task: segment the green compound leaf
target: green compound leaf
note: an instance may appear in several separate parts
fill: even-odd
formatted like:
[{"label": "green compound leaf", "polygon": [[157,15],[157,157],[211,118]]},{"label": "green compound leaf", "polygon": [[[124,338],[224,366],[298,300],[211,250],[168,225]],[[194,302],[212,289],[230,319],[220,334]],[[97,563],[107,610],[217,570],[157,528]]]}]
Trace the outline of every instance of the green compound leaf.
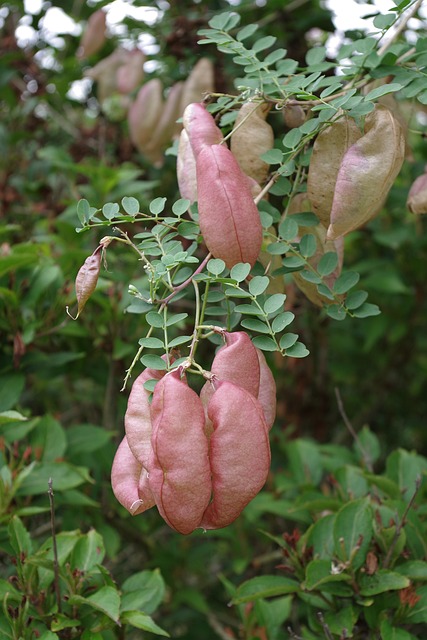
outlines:
[{"label": "green compound leaf", "polygon": [[137,199],[133,197],[129,197],[125,196],[121,201],[122,205],[123,208],[128,215],[134,216],[138,214],[140,209],[140,207],[139,203]]},{"label": "green compound leaf", "polygon": [[344,294],[350,289],[357,284],[360,278],[359,273],[352,271],[347,271],[339,276],[335,282],[333,288],[334,293],[339,294]]},{"label": "green compound leaf", "polygon": [[251,267],[249,263],[238,263],[232,267],[230,273],[230,277],[238,282],[244,281],[250,273]]},{"label": "green compound leaf", "polygon": [[271,337],[265,336],[255,336],[252,341],[255,346],[260,349],[264,351],[277,351],[277,345],[275,341]]},{"label": "green compound leaf", "polygon": [[288,349],[286,349],[286,356],[290,357],[299,358],[303,358],[309,355],[309,351],[303,343],[299,342],[295,342],[295,344]]},{"label": "green compound leaf", "polygon": [[167,366],[166,362],[159,356],[152,354],[146,354],[141,358],[141,362],[145,367],[157,370],[166,370]]},{"label": "green compound leaf", "polygon": [[216,276],[218,276],[225,270],[226,266],[224,261],[220,259],[210,259],[207,264],[207,270],[211,273]]},{"label": "green compound leaf", "polygon": [[249,283],[249,290],[252,295],[255,296],[261,295],[267,288],[270,282],[269,278],[265,276],[255,276]]},{"label": "green compound leaf", "polygon": [[264,304],[264,310],[266,314],[270,314],[276,312],[283,306],[286,299],[286,294],[274,294],[267,298]]}]

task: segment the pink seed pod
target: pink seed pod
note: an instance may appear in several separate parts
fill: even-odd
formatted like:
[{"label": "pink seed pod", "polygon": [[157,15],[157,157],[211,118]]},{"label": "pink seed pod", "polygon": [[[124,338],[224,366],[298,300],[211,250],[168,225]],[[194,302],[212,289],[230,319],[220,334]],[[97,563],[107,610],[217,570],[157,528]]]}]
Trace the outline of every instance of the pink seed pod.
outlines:
[{"label": "pink seed pod", "polygon": [[185,82],[184,88],[181,100],[180,113],[182,114],[190,103],[197,103],[203,100],[207,94],[214,92],[214,66],[211,60],[207,58],[201,58],[193,68]]},{"label": "pink seed pod", "polygon": [[117,500],[128,510],[131,515],[136,515],[141,513],[155,505],[155,502],[151,490],[148,486],[141,483],[141,475],[143,471],[143,467],[134,457],[129,447],[126,437],[124,437],[120,444],[114,457],[111,474],[111,480],[113,492]]},{"label": "pink seed pod", "polygon": [[178,185],[181,197],[187,199],[193,204],[197,199],[196,161],[189,139],[188,135],[185,129],[183,129],[180,134],[177,158],[177,177]]},{"label": "pink seed pod", "polygon": [[163,93],[162,84],[160,80],[156,78],[145,83],[139,91],[136,99],[131,106],[128,113],[128,123],[130,136],[133,143],[143,154],[159,120],[159,115],[163,109]]},{"label": "pink seed pod", "polygon": [[181,534],[188,534],[198,526],[211,497],[211,477],[208,453],[208,441],[204,431],[205,415],[200,398],[180,377],[180,370],[174,370],[163,377],[155,387],[151,406],[152,432],[152,453],[149,466],[149,483],[161,515],[170,526]]},{"label": "pink seed pod", "polygon": [[260,376],[258,398],[263,411],[267,427],[269,430],[273,425],[275,420],[277,403],[276,392],[277,391],[274,377],[266,361],[264,354],[260,349],[256,348],[257,355],[259,360]]},{"label": "pink seed pod", "polygon": [[105,33],[106,29],[106,13],[101,9],[94,12],[90,17],[81,39],[79,48],[76,55],[80,58],[88,57],[98,52],[102,47],[106,41],[106,37]]},{"label": "pink seed pod", "polygon": [[75,282],[75,288],[78,307],[76,318],[77,319],[82,311],[86,303],[94,291],[97,283],[100,271],[103,245],[99,245],[95,251],[87,258],[77,274]]},{"label": "pink seed pod", "polygon": [[213,498],[203,515],[199,526],[205,529],[215,529],[225,527],[235,520],[244,508],[257,494],[266,482],[271,459],[267,427],[260,403],[248,392],[231,382],[220,382],[208,405],[208,415],[213,424],[214,431],[210,440],[210,455]]},{"label": "pink seed pod", "polygon": [[183,115],[183,124],[188,136],[194,155],[196,158],[202,149],[206,146],[222,143],[223,138],[222,132],[217,126],[213,117],[206,109],[204,105],[200,103],[191,103],[186,108]]},{"label": "pink seed pod", "polygon": [[427,214],[427,166],[424,174],[417,177],[410,188],[407,200],[407,206],[410,212],[416,214]]},{"label": "pink seed pod", "polygon": [[196,163],[199,221],[200,227],[206,246],[215,258],[222,259],[228,268],[232,268],[236,263],[245,262],[254,265],[261,250],[263,233],[259,213],[252,196],[248,181],[230,150],[223,145],[215,144],[210,146],[205,146],[196,157]]},{"label": "pink seed pod", "polygon": [[149,469],[149,461],[152,450],[151,442],[152,428],[150,412],[149,391],[144,387],[144,383],[151,379],[155,379],[160,380],[166,372],[152,369],[145,369],[136,379],[132,386],[128,401],[127,408],[124,420],[125,430],[129,446],[135,458],[147,469]]},{"label": "pink seed pod", "polygon": [[139,87],[144,77],[144,68],[143,66],[146,58],[144,53],[140,49],[136,48],[130,51],[127,51],[127,57],[126,61],[117,71],[117,90],[122,94],[129,94]]}]

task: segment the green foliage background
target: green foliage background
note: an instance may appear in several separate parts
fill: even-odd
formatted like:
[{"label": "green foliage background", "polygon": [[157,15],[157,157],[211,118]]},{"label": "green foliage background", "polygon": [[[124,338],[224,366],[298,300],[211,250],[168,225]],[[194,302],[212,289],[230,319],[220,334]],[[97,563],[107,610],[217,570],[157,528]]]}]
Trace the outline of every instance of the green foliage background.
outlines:
[{"label": "green foliage background", "polygon": [[[409,134],[411,152],[379,217],[346,238],[346,266],[361,273],[360,284],[383,313],[363,320],[334,321],[295,291],[293,329],[311,352],[306,359],[268,357],[278,385],[278,416],[271,436],[273,460],[268,485],[234,524],[226,529],[183,537],[168,529],[154,509],[134,519],[114,500],[109,483],[112,458],[122,435],[128,390],[121,393],[123,379],[147,327],[138,304],[126,290],[141,279],[141,266],[122,245],[108,253],[108,270],[102,270],[96,291],[78,322],[71,322],[64,309],[75,302],[74,277],[105,233],[103,229],[77,235],[76,202],[83,197],[96,207],[128,197],[137,198],[143,211],[155,197],[178,200],[174,152],[167,154],[163,168],[155,168],[130,145],[126,121],[113,121],[99,110],[92,91],[82,103],[70,98],[70,85],[81,78],[87,62],[76,57],[80,37],[66,34],[59,49],[50,43],[42,23],[48,4],[30,19],[38,37],[29,49],[19,47],[14,36],[20,20],[26,15],[24,4],[17,0],[3,5],[0,50],[0,557],[1,632],[11,638],[141,638],[147,633],[168,634],[174,638],[345,638],[420,638],[427,619],[425,489],[421,484],[406,528],[406,508],[415,488],[416,477],[426,472],[427,346],[424,328],[427,315],[427,247],[425,218],[410,215],[405,205],[409,187],[427,163],[425,131]],[[148,57],[158,63],[154,73],[168,86],[186,78],[201,54],[198,32],[218,13],[234,9],[226,1],[163,3],[144,3],[164,11],[163,19],[149,26],[129,17],[123,20],[129,41],[136,41],[142,29],[158,42],[159,51]],[[302,66],[315,36],[321,45],[334,28],[330,14],[320,1],[284,2],[271,0],[263,7],[246,0],[238,5],[242,25],[258,23],[256,37],[273,36]],[[353,543],[363,534],[368,550],[392,569],[377,589],[352,566],[324,590],[318,586],[330,575],[330,558],[338,556],[339,541],[353,525]],[[61,589],[72,598],[67,610],[57,612],[51,560],[45,549],[52,546],[47,479],[53,477],[57,533],[61,553]],[[202,50],[215,61],[218,92],[232,92],[236,65],[212,44]],[[95,10],[92,2],[50,2],[82,24]],[[344,423],[335,394],[338,389],[358,440],[354,441]],[[118,35],[89,60],[90,66],[113,51]],[[417,587],[416,604],[406,605],[399,593]],[[361,579],[356,598],[341,586]],[[390,547],[400,520],[406,531]],[[295,599],[295,574],[304,588]],[[365,37],[361,32],[347,32],[350,41]],[[372,507],[371,495],[377,496],[382,509]],[[424,24],[417,35],[427,43]],[[80,627],[67,624],[79,614]],[[402,569],[403,561],[420,563]],[[313,543],[319,557],[309,555]],[[344,627],[355,635],[343,636]]]}]

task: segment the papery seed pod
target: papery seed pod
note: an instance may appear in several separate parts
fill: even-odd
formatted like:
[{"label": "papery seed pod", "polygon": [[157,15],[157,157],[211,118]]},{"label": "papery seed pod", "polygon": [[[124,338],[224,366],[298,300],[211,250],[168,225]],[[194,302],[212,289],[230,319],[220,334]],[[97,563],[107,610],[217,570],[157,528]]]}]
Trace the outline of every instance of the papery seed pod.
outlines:
[{"label": "papery seed pod", "polygon": [[270,110],[270,106],[266,103],[256,104],[249,102],[242,105],[240,109],[234,126],[235,128],[231,136],[230,149],[243,172],[261,185],[265,181],[270,170],[270,166],[259,157],[274,147],[274,135],[272,127],[266,122],[266,118]]},{"label": "papery seed pod", "polygon": [[133,455],[129,447],[126,436],[121,442],[114,457],[111,474],[111,480],[113,492],[116,498],[133,516],[141,513],[155,505],[155,501],[150,488],[145,484],[141,482],[141,476],[143,468]]},{"label": "papery seed pod", "polygon": [[145,382],[151,379],[159,380],[165,375],[165,371],[150,369],[145,369],[134,381],[128,400],[124,421],[126,435],[130,449],[135,457],[145,468],[149,470],[149,462],[152,449],[151,441],[152,429],[149,398],[150,393],[144,386]]},{"label": "papery seed pod", "polygon": [[172,86],[169,92],[157,124],[145,147],[144,153],[153,163],[157,167],[162,166],[164,161],[164,151],[166,147],[171,141],[177,126],[176,122],[180,115],[179,109],[183,86],[183,82],[178,82]]},{"label": "papery seed pod", "polygon": [[364,135],[348,148],[342,160],[336,182],[331,212],[330,223],[327,233],[327,239],[335,239],[348,233],[361,226],[373,217],[380,210],[395,179],[400,171],[405,155],[405,140],[401,125],[389,110],[382,105],[377,104],[374,110],[366,117],[364,125]]},{"label": "papery seed pod", "polygon": [[90,17],[87,23],[87,25],[82,35],[79,48],[76,55],[80,58],[88,57],[98,52],[104,44],[106,40],[106,13],[101,9],[94,12]]},{"label": "papery seed pod", "polygon": [[244,508],[258,493],[266,482],[271,459],[267,427],[260,403],[248,392],[231,382],[220,382],[208,405],[208,415],[213,424],[214,431],[210,440],[210,457],[212,476],[212,488],[213,498],[201,519],[200,526],[205,529],[215,529],[225,527],[235,520]]},{"label": "papery seed pod", "polygon": [[221,131],[217,126],[213,117],[206,109],[204,105],[200,103],[191,103],[186,108],[183,114],[183,124],[184,128],[187,133],[194,155],[196,158],[200,152],[204,147],[216,144],[220,144],[224,138]]},{"label": "papery seed pod", "polygon": [[407,201],[407,206],[410,212],[416,214],[427,214],[427,166],[426,168],[426,172],[415,179],[409,191]]},{"label": "papery seed pod", "polygon": [[272,371],[268,365],[263,352],[257,348],[256,350],[259,361],[260,371],[260,379],[258,396],[258,400],[262,408],[267,427],[269,430],[273,426],[276,416],[277,399],[276,396],[276,383]]},{"label": "papery seed pod", "polygon": [[182,114],[188,105],[192,103],[196,103],[200,102],[204,99],[205,95],[214,91],[214,67],[212,61],[207,58],[201,58],[193,68],[185,82],[185,84],[181,100],[180,113]]},{"label": "papery seed pod", "polygon": [[318,135],[315,141],[309,167],[307,185],[307,195],[312,205],[313,210],[326,229],[329,225],[333,199],[337,177],[344,155],[349,148],[353,144],[363,135],[353,118],[343,115],[335,121]]},{"label": "papery seed pod", "polygon": [[136,48],[127,52],[127,57],[125,63],[118,68],[117,73],[117,90],[122,94],[129,94],[139,87],[144,77],[144,68],[143,66],[146,58],[144,53],[140,49]]},{"label": "papery seed pod", "polygon": [[82,311],[86,303],[96,288],[101,266],[102,250],[102,245],[99,245],[95,251],[87,258],[77,274],[75,282],[75,288],[78,307],[76,316],[76,320]]},{"label": "papery seed pod", "polygon": [[188,135],[185,129],[183,129],[180,134],[177,157],[177,181],[181,197],[187,199],[193,204],[197,199],[197,188],[196,165],[196,161],[189,139]]},{"label": "papery seed pod", "polygon": [[303,108],[299,105],[286,105],[282,111],[284,123],[289,129],[296,128],[300,126],[305,122],[306,118],[306,113]]},{"label": "papery seed pod", "polygon": [[133,143],[143,154],[150,139],[162,112],[163,108],[162,84],[160,80],[155,78],[144,84],[138,93],[135,101],[131,106],[128,113],[128,123],[130,136]]},{"label": "papery seed pod", "polygon": [[97,97],[101,106],[107,98],[117,92],[117,72],[119,68],[127,62],[129,53],[125,48],[118,47],[110,55],[103,59],[92,68],[85,71],[84,75],[97,82]]},{"label": "papery seed pod", "polygon": [[152,431],[152,443],[153,451],[149,466],[149,483],[161,515],[170,526],[182,534],[188,534],[198,526],[211,497],[211,475],[208,454],[208,441],[204,431],[205,415],[200,398],[180,377],[180,371],[176,370],[165,375],[156,385],[151,406]]},{"label": "papery seed pod", "polygon": [[202,149],[196,159],[199,224],[206,246],[215,258],[222,259],[230,270],[238,262],[246,262],[253,266],[260,252],[263,233],[258,209],[254,203],[247,180],[229,149],[222,145],[211,145]]}]

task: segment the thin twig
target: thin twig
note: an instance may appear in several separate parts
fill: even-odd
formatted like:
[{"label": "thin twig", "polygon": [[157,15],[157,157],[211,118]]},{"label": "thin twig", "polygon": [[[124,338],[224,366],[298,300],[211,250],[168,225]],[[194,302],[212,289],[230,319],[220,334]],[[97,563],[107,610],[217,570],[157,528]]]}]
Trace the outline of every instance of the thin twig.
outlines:
[{"label": "thin twig", "polygon": [[418,0],[411,10],[403,19],[397,28],[390,40],[382,45],[378,51],[378,55],[381,56],[387,49],[398,37],[406,28],[409,20],[415,15],[421,6],[424,0]]},{"label": "thin twig", "polygon": [[333,636],[329,628],[329,627],[325,621],[322,613],[318,612],[317,616],[324,632],[325,636],[328,640],[333,640]]},{"label": "thin twig", "polygon": [[361,452],[367,468],[369,472],[373,473],[373,466],[370,457],[368,453],[364,447],[357,433],[354,429],[345,411],[341,396],[338,388],[336,386],[335,392],[338,408],[341,416],[348,430],[354,439],[358,446]]},{"label": "thin twig", "polygon": [[213,256],[209,252],[207,255],[190,277],[181,284],[174,288],[174,289],[166,298],[156,301],[156,303],[160,303],[163,305],[167,305],[172,298],[180,291],[190,284],[193,280],[194,276],[200,273],[204,268],[209,260]]},{"label": "thin twig", "polygon": [[61,613],[61,599],[59,579],[59,571],[58,554],[56,538],[55,524],[54,496],[52,478],[49,478],[48,483],[48,491],[50,507],[50,516],[51,528],[53,551],[54,580],[54,588],[56,597],[58,612]]},{"label": "thin twig", "polygon": [[293,640],[303,640],[303,638],[295,633],[290,626],[289,628],[288,626],[287,630],[290,635],[290,639]]},{"label": "thin twig", "polygon": [[392,555],[401,533],[403,528],[406,524],[408,514],[414,503],[421,486],[422,478],[419,474],[416,479],[415,485],[415,489],[411,498],[407,505],[400,521],[396,528],[394,536],[389,548],[386,556],[383,563],[383,568],[387,568],[391,560]]}]

